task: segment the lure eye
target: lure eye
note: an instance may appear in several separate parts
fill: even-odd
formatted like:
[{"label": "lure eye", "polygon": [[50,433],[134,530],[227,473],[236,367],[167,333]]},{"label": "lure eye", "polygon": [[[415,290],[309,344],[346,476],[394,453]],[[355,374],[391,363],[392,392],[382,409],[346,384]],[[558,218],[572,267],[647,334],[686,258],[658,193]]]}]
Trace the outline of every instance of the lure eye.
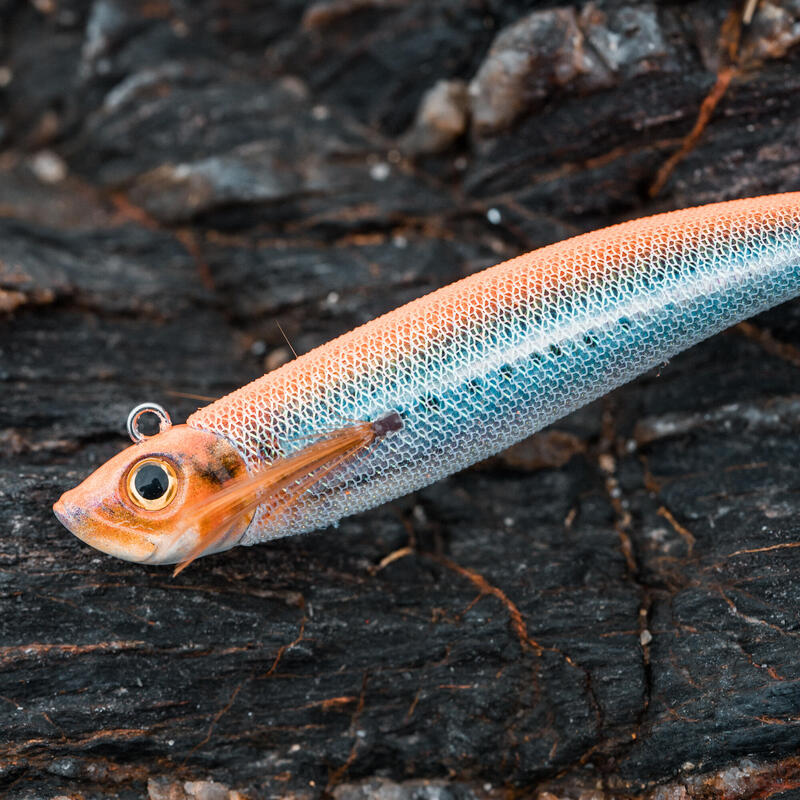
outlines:
[{"label": "lure eye", "polygon": [[128,494],[135,504],[147,510],[156,511],[165,508],[174,498],[177,491],[177,477],[174,469],[170,463],[164,460],[155,458],[148,458],[137,463],[129,473],[127,481]]}]

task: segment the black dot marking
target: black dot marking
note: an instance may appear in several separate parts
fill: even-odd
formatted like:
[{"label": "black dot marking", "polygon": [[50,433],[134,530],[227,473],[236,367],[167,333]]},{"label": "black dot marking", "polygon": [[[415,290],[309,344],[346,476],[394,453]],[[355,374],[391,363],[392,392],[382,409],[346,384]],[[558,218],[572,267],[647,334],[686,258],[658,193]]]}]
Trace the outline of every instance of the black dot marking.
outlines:
[{"label": "black dot marking", "polygon": [[169,476],[165,468],[157,464],[149,463],[141,466],[137,471],[134,477],[134,487],[141,497],[147,500],[156,500],[162,497],[167,491],[169,487]]},{"label": "black dot marking", "polygon": [[403,427],[403,420],[399,413],[393,411],[373,422],[372,427],[375,436],[379,438],[393,432],[400,431]]}]

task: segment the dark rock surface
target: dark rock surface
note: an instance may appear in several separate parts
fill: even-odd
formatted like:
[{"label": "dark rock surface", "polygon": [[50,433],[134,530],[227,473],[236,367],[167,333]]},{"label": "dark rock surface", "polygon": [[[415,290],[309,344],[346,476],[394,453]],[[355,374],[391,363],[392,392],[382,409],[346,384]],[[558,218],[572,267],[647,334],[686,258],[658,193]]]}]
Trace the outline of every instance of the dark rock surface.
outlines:
[{"label": "dark rock surface", "polygon": [[[800,705],[800,472],[800,305],[793,302],[705,343],[508,453],[419,493],[323,532],[203,559],[173,581],[166,568],[141,568],[95,553],[63,531],[49,509],[59,494],[124,445],[124,415],[138,401],[162,401],[180,421],[200,402],[184,394],[217,397],[290,357],[276,320],[301,352],[413,297],[506,257],[586,229],[658,210],[800,187],[800,5],[761,0],[750,25],[741,26],[742,3],[593,2],[574,5],[498,0],[273,0],[249,3],[94,0],[0,3],[0,794],[12,798],[387,798],[595,797],[648,794],[659,798],[785,796],[799,785]],[[725,64],[735,72],[705,131],[651,200],[654,176],[692,128],[702,103]]]}]

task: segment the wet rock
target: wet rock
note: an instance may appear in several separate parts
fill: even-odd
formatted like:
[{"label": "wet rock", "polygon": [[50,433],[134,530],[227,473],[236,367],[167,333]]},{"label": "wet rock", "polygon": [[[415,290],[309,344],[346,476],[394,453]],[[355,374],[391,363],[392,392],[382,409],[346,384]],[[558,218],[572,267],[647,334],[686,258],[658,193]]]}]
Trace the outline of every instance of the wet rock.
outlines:
[{"label": "wet rock", "polygon": [[678,67],[676,55],[664,29],[657,5],[645,2],[636,5],[605,8],[602,4],[590,2],[580,11],[579,24],[587,40],[605,64],[615,75],[618,81],[625,81],[653,72],[674,72]]},{"label": "wet rock", "polygon": [[499,33],[470,86],[471,106],[474,129],[480,135],[490,135],[506,128],[524,111],[537,110],[555,90],[588,91],[613,86],[612,72],[587,45],[575,11],[571,6],[534,12]]},{"label": "wet rock", "polygon": [[759,4],[747,37],[742,54],[745,61],[777,58],[781,58],[800,41],[800,4],[795,0],[785,3],[779,3],[766,0]]},{"label": "wet rock", "polygon": [[376,779],[359,784],[347,784],[336,787],[333,793],[334,800],[488,800],[501,797],[501,792],[493,792],[490,785],[485,789],[465,783],[455,783],[448,781],[427,780],[423,781],[409,781],[398,783],[383,779]]},{"label": "wet rock", "polygon": [[87,119],[73,159],[81,173],[105,185],[120,185],[167,163],[183,163],[206,158],[264,138],[267,126],[280,126],[281,141],[290,140],[289,122],[291,115],[304,100],[296,82],[272,84],[266,87],[217,73],[216,80],[209,81],[207,67],[203,61],[195,70],[161,71],[155,97],[150,97],[151,77],[128,88],[122,96],[112,92],[100,110]]},{"label": "wet rock", "polygon": [[485,136],[508,128],[522,112],[531,113],[541,108],[549,98],[567,93],[585,94],[612,87],[653,71],[672,72],[678,68],[676,57],[664,34],[656,6],[645,3],[635,7],[621,7],[608,10],[595,3],[587,3],[579,13],[571,6],[533,12],[499,33],[470,85],[471,107],[476,134]]},{"label": "wet rock", "polygon": [[330,1],[313,3],[303,15],[302,26],[308,30],[321,29],[356,12],[365,10],[398,7],[403,6],[403,0],[328,0]]},{"label": "wet rock", "polygon": [[634,432],[634,437],[637,444],[644,445],[663,438],[685,435],[700,427],[723,432],[744,426],[752,432],[793,434],[798,427],[800,420],[800,398],[788,397],[751,404],[741,402],[719,407],[707,413],[687,415],[667,414],[654,418],[644,418],[637,422]]},{"label": "wet rock", "polygon": [[[350,228],[355,213],[363,225],[368,213],[374,225],[389,226],[416,212],[444,211],[448,206],[445,198],[435,188],[389,159],[388,146],[353,123],[304,100],[302,86],[285,82],[242,95],[239,108],[219,108],[220,89],[173,89],[170,98],[151,102],[144,111],[128,102],[111,113],[111,124],[93,126],[87,134],[92,147],[83,168],[113,186],[130,181],[130,198],[160,222],[173,223],[218,212],[211,224],[241,228],[268,221],[278,226],[297,219],[301,224]],[[147,152],[147,162],[140,159],[143,152],[130,138],[127,145],[114,132],[116,125],[128,126],[128,113],[136,113],[135,128],[126,135],[153,137],[159,148]],[[378,203],[373,203],[375,183],[387,183]],[[215,128],[213,121],[230,113],[243,122],[229,118],[225,125]],[[131,160],[121,148],[132,147],[138,155]],[[188,127],[183,121],[189,108],[193,118]],[[101,164],[95,158],[110,147]],[[209,137],[193,133],[209,129]]]},{"label": "wet rock", "polygon": [[[82,52],[82,58],[86,69],[98,68],[96,62],[114,46],[128,32],[128,28],[135,22],[136,17],[127,13],[124,4],[110,0],[95,0],[91,7],[87,22]],[[102,64],[98,69],[103,70]]]},{"label": "wet rock", "polygon": [[146,173],[136,180],[131,192],[132,199],[161,221],[174,222],[190,219],[198,213],[233,203],[241,204],[287,200],[303,190],[302,179],[296,170],[279,162],[270,151],[257,143],[240,147],[226,155],[208,158],[190,164],[164,165]]},{"label": "wet rock", "polygon": [[180,781],[174,781],[164,777],[150,777],[147,781],[148,800],[186,800],[187,796]]},{"label": "wet rock", "polygon": [[409,128],[419,107],[422,96],[438,78],[468,80],[472,77],[497,30],[519,18],[530,5],[520,0],[474,4],[468,0],[450,0],[444,3],[432,3],[422,0],[407,2],[351,2],[315,3],[306,12],[314,23],[268,48],[267,59],[276,71],[307,75],[316,95],[335,108],[346,108],[360,120],[388,134],[397,135]]},{"label": "wet rock", "polygon": [[184,788],[188,796],[192,800],[231,800],[228,787],[218,782],[210,781],[189,781],[184,784]]},{"label": "wet rock", "polygon": [[447,148],[466,132],[469,116],[469,101],[467,87],[463,81],[439,81],[423,97],[412,128],[405,134],[400,143],[402,148],[411,154],[436,153]]},{"label": "wet rock", "polygon": [[[89,306],[101,307],[108,313],[134,312],[147,315],[169,317],[179,310],[189,308],[183,287],[196,282],[197,267],[183,245],[169,234],[149,232],[135,226],[118,226],[107,231],[77,232],[56,231],[33,224],[6,219],[0,221],[4,250],[0,268],[0,287],[6,295],[6,305],[16,308],[24,304],[42,305],[66,299]],[[205,292],[200,285],[190,291],[199,302]]]},{"label": "wet rock", "polygon": [[[690,129],[714,79],[728,2],[673,4],[598,2],[536,9],[523,0],[219,4],[98,3],[11,3],[0,39],[0,527],[0,786],[3,797],[172,798],[227,791],[228,800],[349,796],[492,798],[511,793],[542,798],[775,796],[781,780],[797,781],[798,498],[797,399],[800,395],[800,307],[792,302],[691,350],[493,462],[325,531],[200,560],[174,581],[165,569],[117,562],[76,541],[51,516],[53,499],[127,444],[124,416],[138,401],[160,401],[176,420],[293,356],[282,332],[299,353],[412,298],[519,252],[598,226],[666,209],[799,186],[800,71],[792,5],[763,1],[741,38],[743,72],[656,202],[644,190]],[[478,130],[462,91],[473,80],[489,124]],[[411,160],[401,150],[408,130],[421,138]]]}]

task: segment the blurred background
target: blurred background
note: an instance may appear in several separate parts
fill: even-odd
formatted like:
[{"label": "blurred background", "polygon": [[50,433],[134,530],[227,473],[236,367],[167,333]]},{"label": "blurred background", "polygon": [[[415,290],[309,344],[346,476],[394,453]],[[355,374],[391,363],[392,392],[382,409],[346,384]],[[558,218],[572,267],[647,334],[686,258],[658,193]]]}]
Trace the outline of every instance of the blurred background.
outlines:
[{"label": "blurred background", "polygon": [[140,401],[160,401],[177,419],[293,357],[278,323],[299,353],[441,285],[524,251],[624,219],[696,204],[800,188],[800,4],[797,0],[561,3],[506,0],[130,0],[0,1],[0,786],[5,797],[152,798],[417,798],[777,796],[800,781],[800,696],[795,645],[799,634],[797,429],[800,416],[800,306],[789,304],[701,346],[490,463],[325,532],[204,559],[173,581],[166,569],[131,566],[89,550],[60,527],[49,510],[56,497],[125,445],[124,417]]}]

